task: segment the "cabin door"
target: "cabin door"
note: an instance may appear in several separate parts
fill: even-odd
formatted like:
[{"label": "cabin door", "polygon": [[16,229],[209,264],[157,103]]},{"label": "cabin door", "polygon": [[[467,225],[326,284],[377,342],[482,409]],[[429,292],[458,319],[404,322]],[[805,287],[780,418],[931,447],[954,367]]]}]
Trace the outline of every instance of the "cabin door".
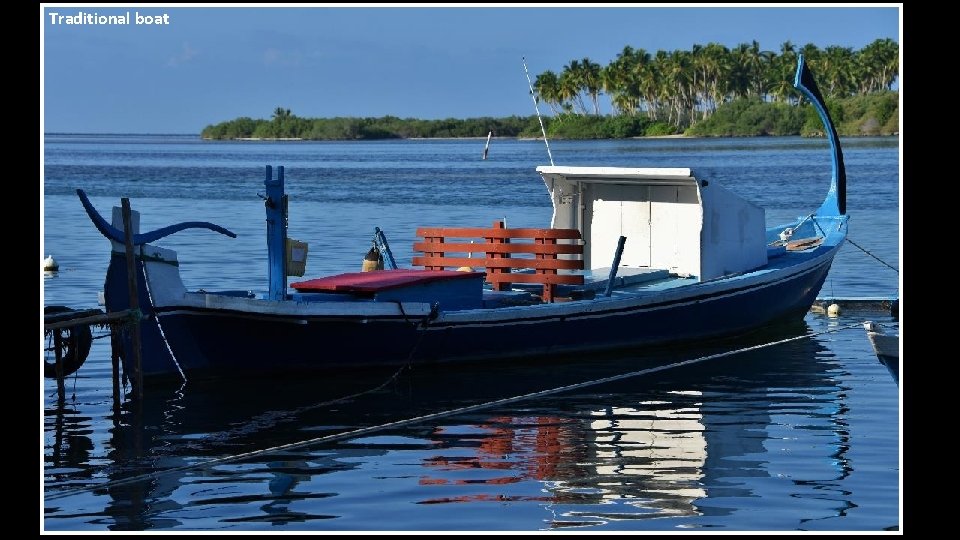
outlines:
[{"label": "cabin door", "polygon": [[[609,268],[612,264],[618,241],[620,235],[627,237],[620,265],[628,267],[651,267],[651,204],[648,196],[639,198],[644,200],[623,200],[626,196],[625,190],[620,186],[612,185],[593,185],[593,203],[588,211],[590,258],[590,268]],[[638,191],[647,192],[649,190],[637,190],[634,186],[629,193],[636,199]]]}]

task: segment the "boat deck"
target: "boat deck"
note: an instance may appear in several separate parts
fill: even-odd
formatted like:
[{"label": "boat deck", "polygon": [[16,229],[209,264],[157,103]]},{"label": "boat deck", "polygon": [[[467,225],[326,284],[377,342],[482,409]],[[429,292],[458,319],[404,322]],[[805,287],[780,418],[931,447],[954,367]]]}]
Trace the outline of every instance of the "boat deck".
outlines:
[{"label": "boat deck", "polygon": [[[443,311],[455,311],[480,308],[489,309],[544,303],[540,296],[541,285],[534,283],[513,283],[509,290],[497,291],[488,283],[482,284],[483,272],[433,272],[421,270],[394,270],[379,277],[373,274],[353,273],[296,283],[291,286],[299,290],[289,295],[288,299],[297,303],[359,301],[382,302],[433,302],[439,300]],[[699,281],[697,276],[678,275],[666,269],[621,266],[617,271],[610,297],[657,295],[667,291],[711,283],[719,280]],[[585,277],[583,285],[557,285],[556,302],[592,300],[604,297],[609,281],[610,268],[575,271]],[[819,255],[831,247],[821,242],[804,249],[783,251],[769,260],[768,264],[758,269],[718,279],[748,279],[794,265]],[[385,279],[390,281],[391,287],[345,287],[339,282],[350,277],[350,284],[361,278],[364,284],[372,280],[379,283]],[[410,275],[441,276],[428,284],[410,282]],[[328,282],[341,285],[334,287],[310,286],[316,282],[321,285]],[[402,279],[394,284],[394,273]],[[516,274],[528,273],[532,271],[521,271]]]}]

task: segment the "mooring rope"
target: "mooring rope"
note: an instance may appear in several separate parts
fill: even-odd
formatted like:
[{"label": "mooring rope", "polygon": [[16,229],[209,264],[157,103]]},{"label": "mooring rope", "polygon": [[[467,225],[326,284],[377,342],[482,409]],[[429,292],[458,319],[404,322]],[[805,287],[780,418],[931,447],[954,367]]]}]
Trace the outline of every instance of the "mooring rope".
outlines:
[{"label": "mooring rope", "polygon": [[616,375],[482,403],[356,429],[348,431],[275,446],[263,449],[211,459],[201,462],[144,474],[91,486],[62,491],[45,496],[45,500],[53,500],[83,493],[109,489],[120,486],[158,478],[168,474],[193,470],[283,451],[297,449],[317,444],[352,438],[388,429],[401,427],[513,403],[526,400],[655,373],[778,345],[854,328],[862,328],[863,322],[858,322],[847,325],[725,352],[713,354],[670,364]]},{"label": "mooring rope", "polygon": [[886,266],[894,271],[899,275],[899,269],[894,267],[859,245],[848,237],[846,240],[856,247],[882,264]]}]

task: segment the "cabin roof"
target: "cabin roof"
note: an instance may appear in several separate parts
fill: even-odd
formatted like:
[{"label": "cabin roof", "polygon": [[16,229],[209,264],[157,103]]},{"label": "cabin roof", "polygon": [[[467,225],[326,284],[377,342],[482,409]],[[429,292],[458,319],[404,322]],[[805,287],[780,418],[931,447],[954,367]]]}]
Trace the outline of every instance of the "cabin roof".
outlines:
[{"label": "cabin roof", "polygon": [[560,166],[539,166],[536,170],[542,175],[556,176],[583,182],[648,183],[669,183],[684,184],[695,183],[696,181],[690,168],[651,168],[617,167]]}]

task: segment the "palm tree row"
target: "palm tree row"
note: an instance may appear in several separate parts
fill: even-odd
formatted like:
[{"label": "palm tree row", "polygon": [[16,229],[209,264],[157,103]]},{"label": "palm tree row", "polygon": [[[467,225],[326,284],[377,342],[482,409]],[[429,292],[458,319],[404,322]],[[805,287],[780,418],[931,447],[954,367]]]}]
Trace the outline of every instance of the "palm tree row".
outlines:
[{"label": "palm tree row", "polygon": [[691,50],[658,51],[654,54],[627,46],[605,68],[587,58],[572,61],[558,74],[548,70],[537,76],[535,86],[539,99],[548,104],[555,114],[600,115],[600,94],[606,93],[616,114],[625,115],[645,114],[653,121],[666,122],[682,129],[700,119],[706,118],[724,102],[741,97],[754,97],[765,101],[792,102],[800,99],[792,85],[798,52],[803,53],[810,68],[816,73],[821,90],[828,97],[838,98],[890,89],[899,72],[899,46],[892,39],[878,39],[858,51],[848,47],[832,46],[821,49],[810,43],[799,49],[789,41],[781,44],[779,53],[762,50],[756,40],[730,49],[718,43],[692,46]]}]

